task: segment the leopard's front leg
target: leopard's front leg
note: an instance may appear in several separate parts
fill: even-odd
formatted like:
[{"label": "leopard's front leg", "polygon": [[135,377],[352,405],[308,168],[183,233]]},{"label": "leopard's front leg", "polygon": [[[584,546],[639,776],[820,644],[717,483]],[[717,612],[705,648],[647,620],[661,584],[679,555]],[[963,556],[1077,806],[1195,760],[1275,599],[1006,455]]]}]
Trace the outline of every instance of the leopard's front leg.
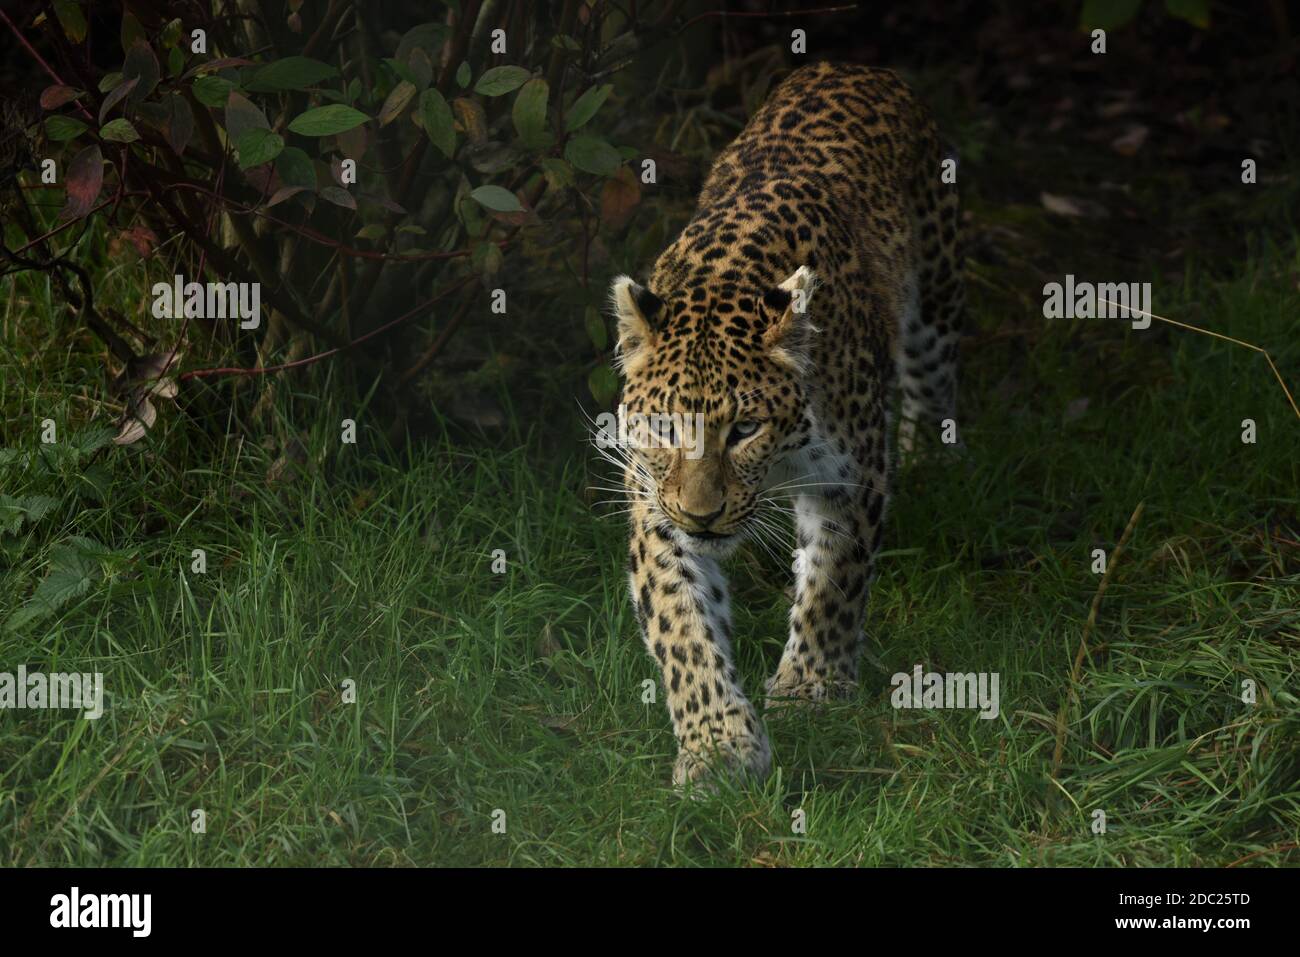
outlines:
[{"label": "leopard's front leg", "polygon": [[816,486],[796,499],[795,509],[798,547],[796,554],[796,592],[790,615],[790,634],[777,669],[766,685],[768,707],[778,707],[792,699],[815,701],[848,695],[856,686],[858,661],[868,592],[874,572],[873,555],[879,546],[886,499],[886,475],[882,467],[855,481]]},{"label": "leopard's front leg", "polygon": [[770,769],[770,748],[758,714],[741,689],[730,653],[731,622],[726,583],[715,559],[696,554],[675,540],[670,526],[641,503],[632,510],[630,548],[630,582],[633,602],[645,646],[661,666],[668,708],[679,749],[673,775],[673,784],[706,783],[713,772],[764,777]]}]

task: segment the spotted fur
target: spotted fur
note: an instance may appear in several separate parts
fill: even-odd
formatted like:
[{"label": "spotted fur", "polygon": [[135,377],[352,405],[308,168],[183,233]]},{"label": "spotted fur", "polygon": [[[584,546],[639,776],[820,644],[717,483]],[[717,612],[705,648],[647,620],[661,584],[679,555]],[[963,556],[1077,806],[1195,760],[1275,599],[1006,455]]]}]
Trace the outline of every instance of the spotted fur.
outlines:
[{"label": "spotted fur", "polygon": [[957,351],[962,302],[956,190],[940,180],[944,159],[933,122],[905,84],[891,71],[822,64],[797,69],[775,90],[737,139],[716,158],[690,223],[658,259],[645,287],[623,276],[613,284],[626,408],[629,413],[702,413],[705,426],[698,458],[680,447],[640,447],[623,452],[631,525],[629,571],[633,604],[645,644],[662,669],[668,707],[679,747],[673,782],[702,781],[717,771],[766,775],[772,758],[760,717],[741,687],[731,653],[732,627],[727,586],[718,562],[745,538],[770,546],[776,509],[793,511],[796,533],[795,594],[783,656],[766,686],[768,704],[841,696],[853,689],[874,555],[881,543],[890,480],[890,405],[896,384],[902,388],[900,447],[909,448],[917,433],[954,415]]}]

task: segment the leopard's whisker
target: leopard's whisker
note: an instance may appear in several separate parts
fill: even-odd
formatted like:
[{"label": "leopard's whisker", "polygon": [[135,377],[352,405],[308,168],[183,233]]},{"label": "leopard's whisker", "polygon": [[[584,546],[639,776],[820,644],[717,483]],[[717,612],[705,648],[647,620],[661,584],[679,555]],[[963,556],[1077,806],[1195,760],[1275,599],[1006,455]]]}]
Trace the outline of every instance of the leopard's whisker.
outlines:
[{"label": "leopard's whisker", "polygon": [[756,543],[762,550],[776,562],[780,563],[783,559],[776,549],[779,544],[776,540],[771,529],[755,516],[751,516],[748,520],[752,524],[746,527],[752,541]]}]

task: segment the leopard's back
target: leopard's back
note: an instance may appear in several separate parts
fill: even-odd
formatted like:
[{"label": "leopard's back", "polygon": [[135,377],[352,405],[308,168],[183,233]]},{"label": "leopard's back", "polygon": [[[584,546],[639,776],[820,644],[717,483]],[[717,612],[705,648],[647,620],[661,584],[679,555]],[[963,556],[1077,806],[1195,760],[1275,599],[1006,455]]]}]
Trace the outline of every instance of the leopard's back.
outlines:
[{"label": "leopard's back", "polygon": [[937,157],[938,143],[933,122],[904,81],[892,70],[840,64],[819,63],[797,69],[778,85],[736,139],[716,158],[698,200],[701,207],[723,202],[740,190],[751,173],[780,177],[793,171],[822,174],[830,184],[832,195],[846,207],[867,214],[873,207],[887,211],[915,189],[918,171]]}]

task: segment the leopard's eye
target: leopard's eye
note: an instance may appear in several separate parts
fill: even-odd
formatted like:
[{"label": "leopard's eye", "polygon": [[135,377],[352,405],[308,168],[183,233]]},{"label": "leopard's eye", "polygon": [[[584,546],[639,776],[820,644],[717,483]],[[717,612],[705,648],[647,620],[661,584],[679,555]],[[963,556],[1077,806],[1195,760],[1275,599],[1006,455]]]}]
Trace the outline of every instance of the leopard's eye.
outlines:
[{"label": "leopard's eye", "polygon": [[741,420],[732,424],[729,432],[727,441],[728,445],[733,445],[755,434],[760,428],[762,423],[754,420]]}]

